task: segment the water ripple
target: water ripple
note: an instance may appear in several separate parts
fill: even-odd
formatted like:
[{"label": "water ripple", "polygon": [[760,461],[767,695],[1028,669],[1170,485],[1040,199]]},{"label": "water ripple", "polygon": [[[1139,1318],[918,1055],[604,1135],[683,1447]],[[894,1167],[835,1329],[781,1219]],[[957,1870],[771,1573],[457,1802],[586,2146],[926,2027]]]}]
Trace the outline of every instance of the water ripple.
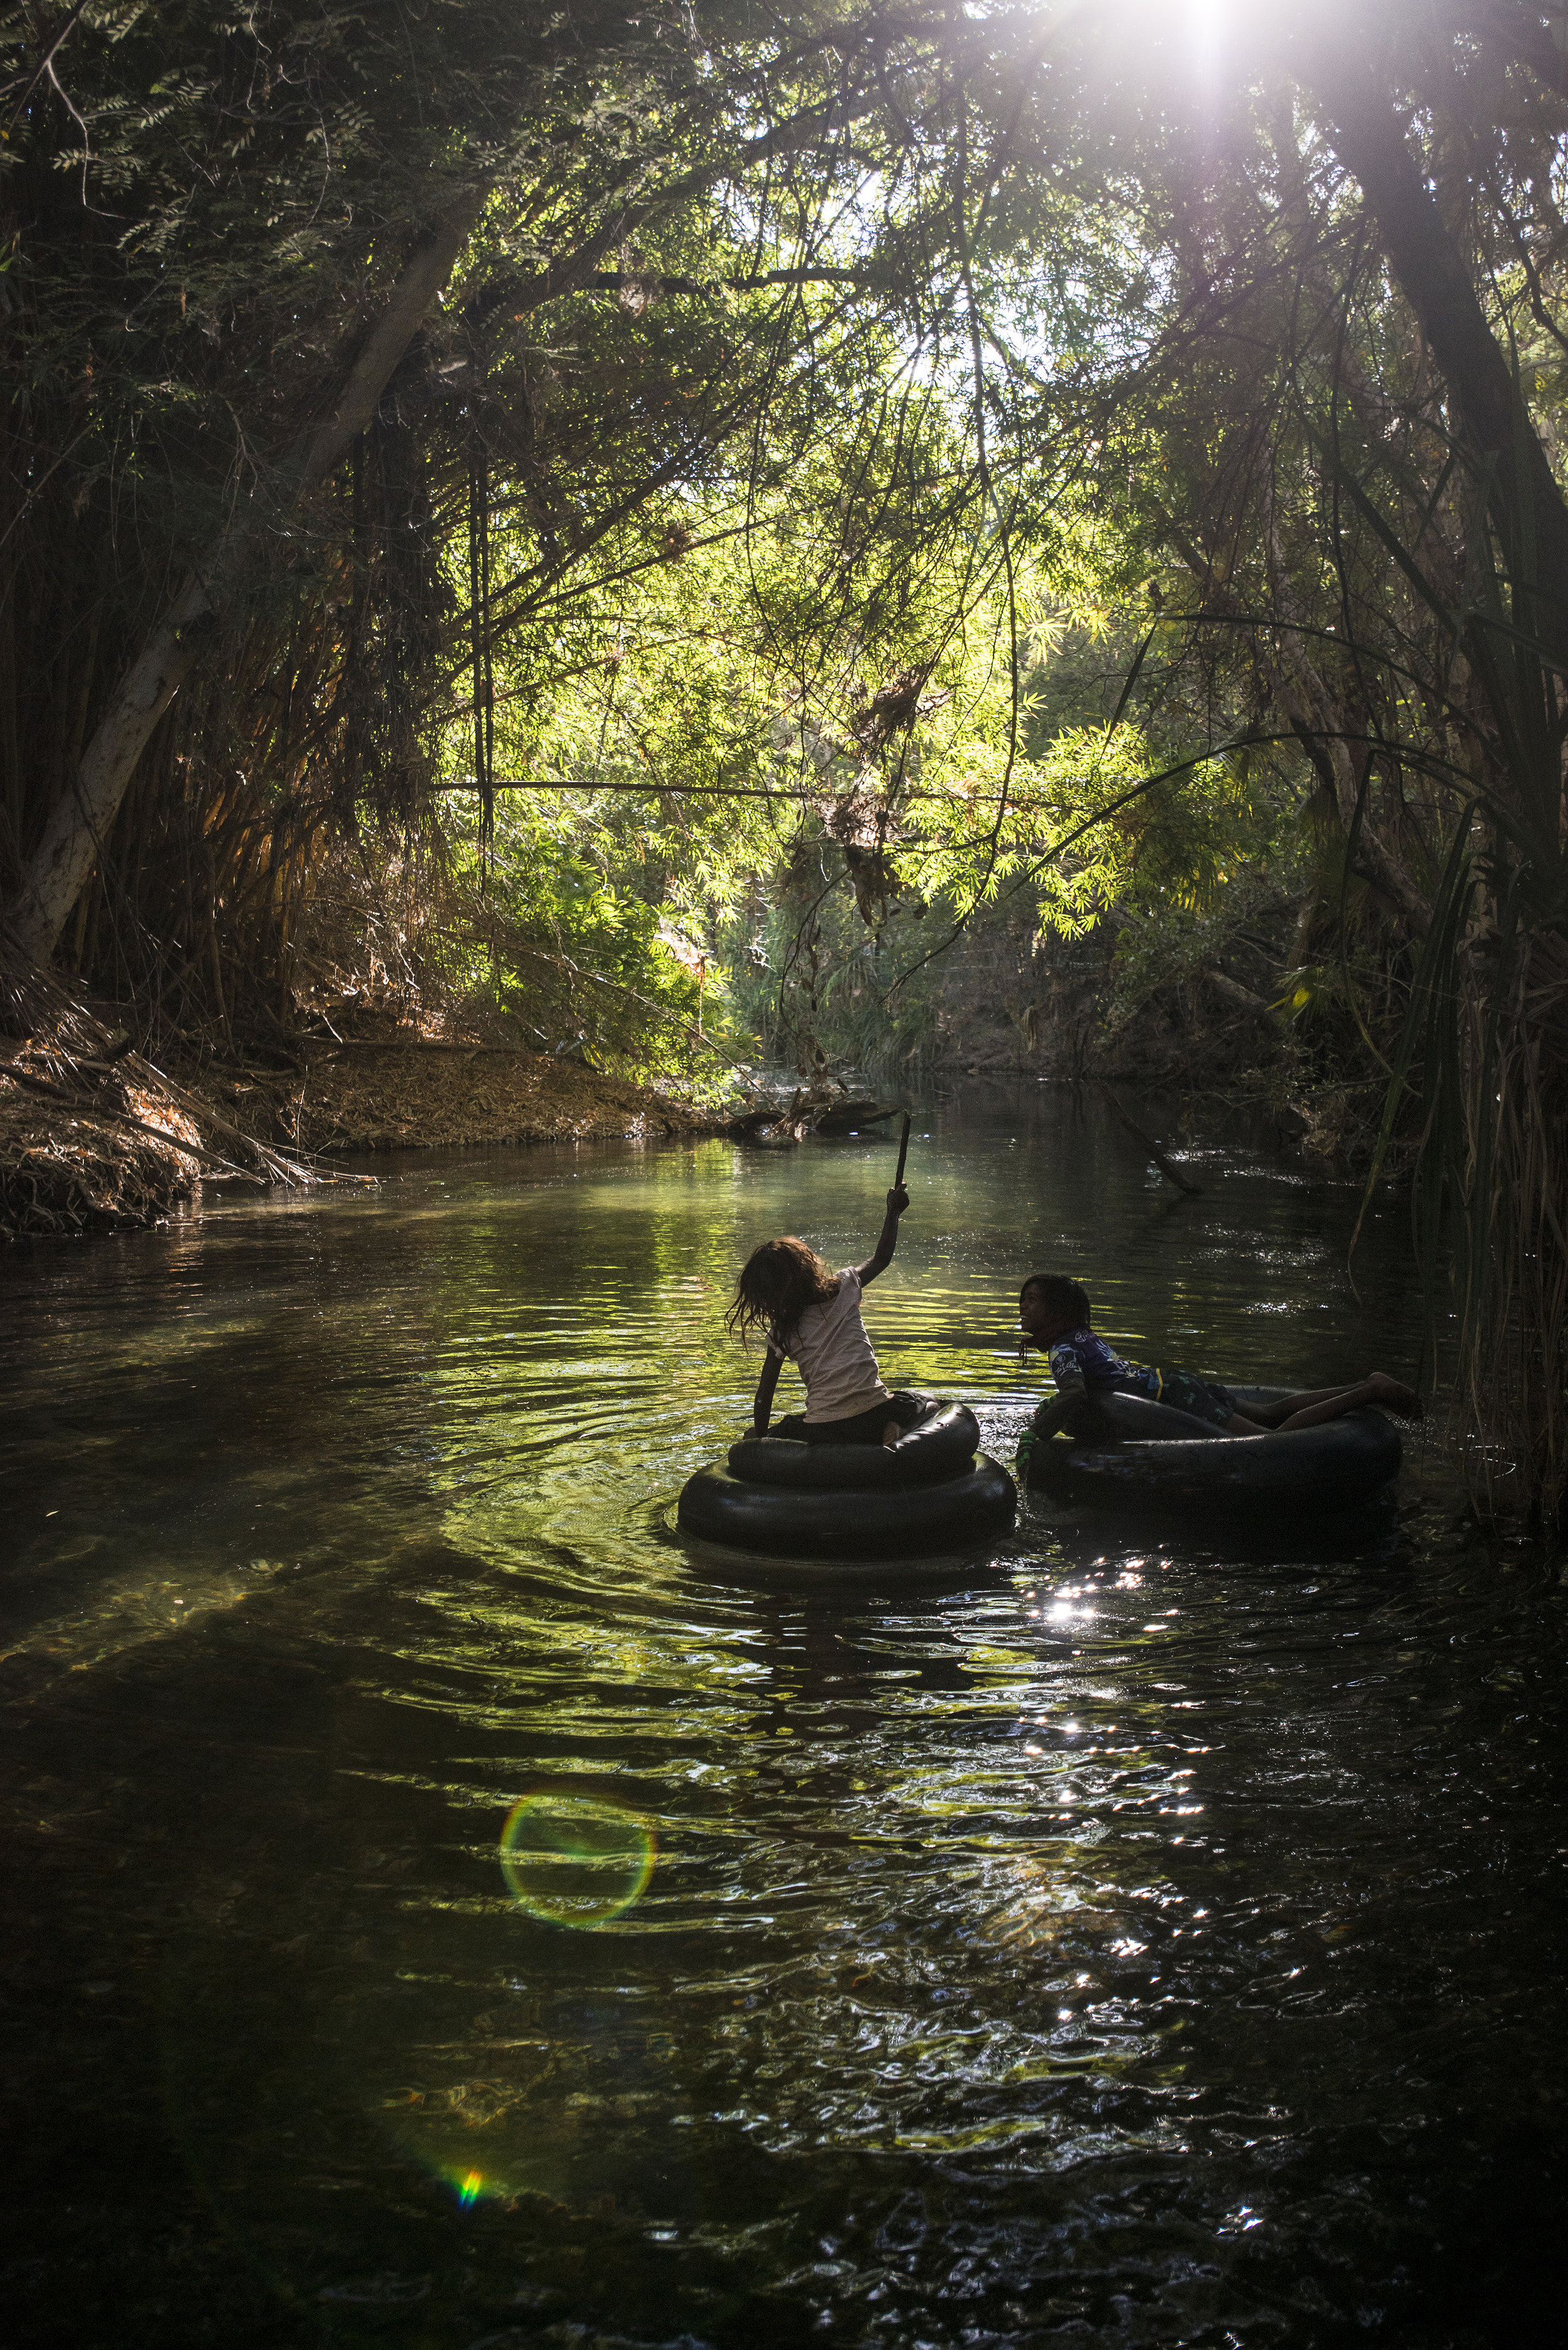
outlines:
[{"label": "water ripple", "polygon": [[[804,1581],[691,1550],[670,1529],[675,1492],[745,1421],[753,1376],[722,1329],[732,1267],[761,1232],[805,1224],[836,1263],[869,1246],[887,1169],[857,1143],[774,1160],[712,1144],[395,1163],[375,1201],[234,1205],[132,1247],[12,1263],[5,1419],[16,1440],[4,1659],[18,1742],[12,1826],[36,1864],[9,1961],[15,1996],[38,2021],[15,2079],[37,2179],[26,2294],[112,2269],[118,2345],[331,2324],[333,2340],[431,2345],[1018,2342],[1453,2344],[1529,2337],[1563,2063],[1554,2034],[1562,1887],[1563,1594],[1525,1548],[1479,1544],[1455,1516],[1437,1451],[1417,1448],[1401,1520],[1262,1544],[1024,1509],[1013,1534],[976,1558]],[[1019,1271],[1061,1260],[1090,1273],[1106,1330],[1139,1353],[1303,1383],[1416,1348],[1397,1226],[1376,1218],[1358,1305],[1334,1271],[1355,1206],[1251,1149],[1212,1153],[1203,1199],[1176,1211],[1096,1114],[1033,1100],[1000,1131],[977,1114],[932,1122],[898,1262],[867,1306],[890,1375],[974,1403],[988,1447],[1005,1458],[1039,1389],[1009,1337]],[[503,1869],[503,1826],[518,1810],[543,1825],[523,1871]]]}]

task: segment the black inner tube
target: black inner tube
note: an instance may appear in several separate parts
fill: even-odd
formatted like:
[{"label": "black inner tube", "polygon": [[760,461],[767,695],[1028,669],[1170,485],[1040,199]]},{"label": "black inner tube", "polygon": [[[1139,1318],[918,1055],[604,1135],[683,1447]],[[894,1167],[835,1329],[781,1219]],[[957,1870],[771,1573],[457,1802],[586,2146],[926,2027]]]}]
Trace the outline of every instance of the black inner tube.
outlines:
[{"label": "black inner tube", "polygon": [[811,1562],[912,1558],[970,1551],[1012,1526],[1017,1491],[1006,1469],[981,1453],[960,1475],[934,1483],[888,1490],[842,1491],[782,1488],[740,1480],[714,1463],[691,1477],[680,1496],[679,1524],[690,1535],[750,1552]]},{"label": "black inner tube", "polygon": [[892,1446],[851,1444],[815,1446],[784,1438],[744,1439],[732,1447],[727,1459],[732,1475],[747,1482],[800,1492],[867,1492],[926,1487],[958,1475],[968,1468],[980,1446],[980,1429],[972,1412],[961,1404],[948,1404],[903,1433]]},{"label": "black inner tube", "polygon": [[[1399,1471],[1403,1449],[1397,1430],[1376,1409],[1364,1408],[1308,1429],[1233,1438],[1144,1399],[1115,1393],[1099,1398],[1075,1426],[1071,1440],[1036,1440],[1027,1455],[1027,1486],[1065,1500],[1226,1510],[1333,1510],[1355,1506],[1386,1486]],[[1245,1412],[1248,1389],[1235,1390],[1239,1409]],[[1275,1391],[1251,1390],[1261,1401]]]}]

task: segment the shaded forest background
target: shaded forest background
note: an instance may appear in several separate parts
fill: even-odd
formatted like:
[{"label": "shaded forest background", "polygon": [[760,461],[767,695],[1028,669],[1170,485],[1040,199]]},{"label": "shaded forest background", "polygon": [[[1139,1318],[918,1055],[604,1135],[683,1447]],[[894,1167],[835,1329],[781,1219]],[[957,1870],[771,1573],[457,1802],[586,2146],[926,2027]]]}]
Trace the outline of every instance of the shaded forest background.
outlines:
[{"label": "shaded forest background", "polygon": [[119,1011],[142,1050],[191,1073],[377,1023],[515,1042],[721,1095],[743,1064],[813,1075],[971,1065],[1070,1077],[1106,1067],[1287,1097],[1316,1140],[1410,1181],[1426,1265],[1463,1335],[1458,1412],[1477,1464],[1555,1510],[1568,1478],[1563,731],[1568,540],[1563,475],[1568,15],[1509,0],[1412,0],[1256,12],[1231,2],[847,9],[581,0],[545,15],[488,0],[203,7],[171,0],[87,0],[0,14],[0,304],[7,378],[0,513],[0,888],[10,956]]}]

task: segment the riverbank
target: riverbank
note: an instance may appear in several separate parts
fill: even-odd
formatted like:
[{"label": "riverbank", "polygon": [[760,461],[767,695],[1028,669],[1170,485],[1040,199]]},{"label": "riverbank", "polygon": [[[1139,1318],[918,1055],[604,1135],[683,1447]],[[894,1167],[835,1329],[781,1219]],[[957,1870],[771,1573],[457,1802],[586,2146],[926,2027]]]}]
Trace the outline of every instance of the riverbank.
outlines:
[{"label": "riverbank", "polygon": [[726,1121],[661,1093],[580,1064],[504,1045],[394,1032],[379,1036],[309,1041],[284,1070],[248,1066],[223,1074],[234,1117],[254,1128],[267,1124],[275,1139],[304,1152],[367,1152],[392,1149],[657,1137],[711,1129]]},{"label": "riverbank", "polygon": [[287,1067],[211,1063],[187,1085],[130,1051],[115,1061],[63,1049],[53,1040],[26,1040],[6,1053],[0,1087],[0,1238],[10,1240],[150,1227],[191,1201],[202,1179],[240,1176],[286,1186],[369,1179],[323,1164],[323,1156],[403,1149],[670,1136],[719,1130],[727,1123],[664,1095],[590,1069],[500,1048],[408,1039],[302,1055]]},{"label": "riverbank", "polygon": [[313,1035],[187,1065],[156,1065],[136,1049],[115,1008],[72,996],[49,975],[7,973],[0,1015],[0,1240],[148,1228],[190,1201],[202,1180],[219,1177],[294,1186],[374,1180],[327,1163],[338,1156],[399,1149],[658,1137],[723,1130],[727,1118],[576,1062],[472,1039],[424,1035],[387,1021],[367,1035]]}]

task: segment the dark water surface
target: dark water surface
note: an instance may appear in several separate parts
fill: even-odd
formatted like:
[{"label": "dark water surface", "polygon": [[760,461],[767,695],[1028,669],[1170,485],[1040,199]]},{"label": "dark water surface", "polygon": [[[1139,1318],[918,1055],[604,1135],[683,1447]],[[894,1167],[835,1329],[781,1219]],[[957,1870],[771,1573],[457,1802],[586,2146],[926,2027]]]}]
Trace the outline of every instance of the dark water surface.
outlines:
[{"label": "dark water surface", "polygon": [[[836,1263],[869,1251],[892,1153],[861,1140],[769,1156],[713,1143],[390,1160],[379,1194],[262,1203],[237,1194],[169,1233],[13,1255],[1,1265],[7,1814],[19,1864],[6,1916],[6,2340],[24,2344],[589,2350],[589,2345],[1521,2344],[1561,2339],[1565,1595],[1525,1548],[1465,1537],[1435,1448],[1415,1446],[1397,1519],[1241,1545],[1026,1510],[1006,1543],[940,1572],[798,1579],[693,1555],[670,1530],[680,1482],[735,1432],[751,1384],[720,1317],[739,1257],[774,1230],[803,1229]],[[1415,1364],[1417,1315],[1399,1212],[1390,1204],[1364,1253],[1359,1305],[1342,1269],[1356,1196],[1241,1138],[1201,1151],[1202,1199],[1178,1201],[1096,1111],[993,1095],[917,1120],[911,1217],[867,1316],[891,1378],[971,1399],[1003,1452],[1041,1387],[1009,1336],[1020,1271],[1067,1263],[1087,1274],[1106,1332],[1146,1357],[1291,1383]]]}]

